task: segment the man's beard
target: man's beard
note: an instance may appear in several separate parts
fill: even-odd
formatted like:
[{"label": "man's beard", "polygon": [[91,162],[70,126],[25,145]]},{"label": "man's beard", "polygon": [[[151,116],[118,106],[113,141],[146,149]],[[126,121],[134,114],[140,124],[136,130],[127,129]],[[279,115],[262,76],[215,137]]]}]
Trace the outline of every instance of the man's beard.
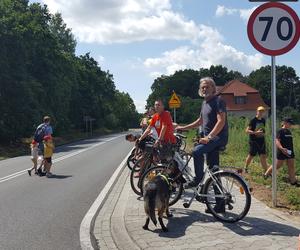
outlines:
[{"label": "man's beard", "polygon": [[200,91],[198,91],[199,96],[204,98],[208,98],[214,95],[212,94],[214,93],[209,94],[211,93],[204,93]]}]

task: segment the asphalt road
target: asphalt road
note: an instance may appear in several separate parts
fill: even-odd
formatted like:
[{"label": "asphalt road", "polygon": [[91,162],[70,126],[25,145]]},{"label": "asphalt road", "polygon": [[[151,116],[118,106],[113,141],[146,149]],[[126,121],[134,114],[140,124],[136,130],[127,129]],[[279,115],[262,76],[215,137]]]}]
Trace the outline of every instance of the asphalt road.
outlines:
[{"label": "asphalt road", "polygon": [[124,134],[116,134],[95,139],[82,141],[57,148],[54,158],[53,170],[54,178],[38,177],[33,174],[30,178],[25,170],[31,166],[30,156],[26,156],[0,161],[0,250],[25,249],[46,249],[64,249],[71,250],[80,249],[79,232],[80,223],[88,210],[117,167],[128,153],[133,145],[124,140]]}]

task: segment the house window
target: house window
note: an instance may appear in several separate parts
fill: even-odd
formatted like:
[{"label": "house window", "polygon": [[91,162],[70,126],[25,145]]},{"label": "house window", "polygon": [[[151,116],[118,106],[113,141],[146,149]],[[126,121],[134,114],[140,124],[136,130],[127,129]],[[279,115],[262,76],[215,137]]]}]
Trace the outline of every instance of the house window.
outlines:
[{"label": "house window", "polygon": [[238,96],[234,97],[235,99],[235,104],[246,104],[246,97],[244,96]]}]

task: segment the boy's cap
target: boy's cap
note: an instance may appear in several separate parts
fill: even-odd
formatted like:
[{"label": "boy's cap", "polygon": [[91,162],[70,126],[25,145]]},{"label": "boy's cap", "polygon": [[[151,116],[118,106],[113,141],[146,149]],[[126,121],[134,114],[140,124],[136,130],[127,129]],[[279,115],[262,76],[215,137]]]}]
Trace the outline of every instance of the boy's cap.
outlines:
[{"label": "boy's cap", "polygon": [[259,106],[257,109],[257,111],[265,111],[265,108],[263,106]]},{"label": "boy's cap", "polygon": [[52,136],[51,135],[47,135],[42,138],[47,141],[48,140],[52,139]]},{"label": "boy's cap", "polygon": [[34,140],[32,140],[31,144],[35,145],[36,144],[38,143]]},{"label": "boy's cap", "polygon": [[283,120],[283,121],[291,124],[295,124],[292,118],[288,117],[285,117]]}]

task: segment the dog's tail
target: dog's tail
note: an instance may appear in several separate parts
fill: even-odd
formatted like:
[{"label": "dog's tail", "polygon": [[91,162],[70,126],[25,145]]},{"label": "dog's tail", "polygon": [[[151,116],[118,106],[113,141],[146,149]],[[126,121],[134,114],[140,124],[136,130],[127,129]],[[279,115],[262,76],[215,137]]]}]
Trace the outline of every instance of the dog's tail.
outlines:
[{"label": "dog's tail", "polygon": [[155,214],[155,203],[157,191],[155,183],[147,183],[145,192],[146,191],[144,195],[145,209],[145,211],[148,215],[156,227],[157,223],[157,222]]}]

